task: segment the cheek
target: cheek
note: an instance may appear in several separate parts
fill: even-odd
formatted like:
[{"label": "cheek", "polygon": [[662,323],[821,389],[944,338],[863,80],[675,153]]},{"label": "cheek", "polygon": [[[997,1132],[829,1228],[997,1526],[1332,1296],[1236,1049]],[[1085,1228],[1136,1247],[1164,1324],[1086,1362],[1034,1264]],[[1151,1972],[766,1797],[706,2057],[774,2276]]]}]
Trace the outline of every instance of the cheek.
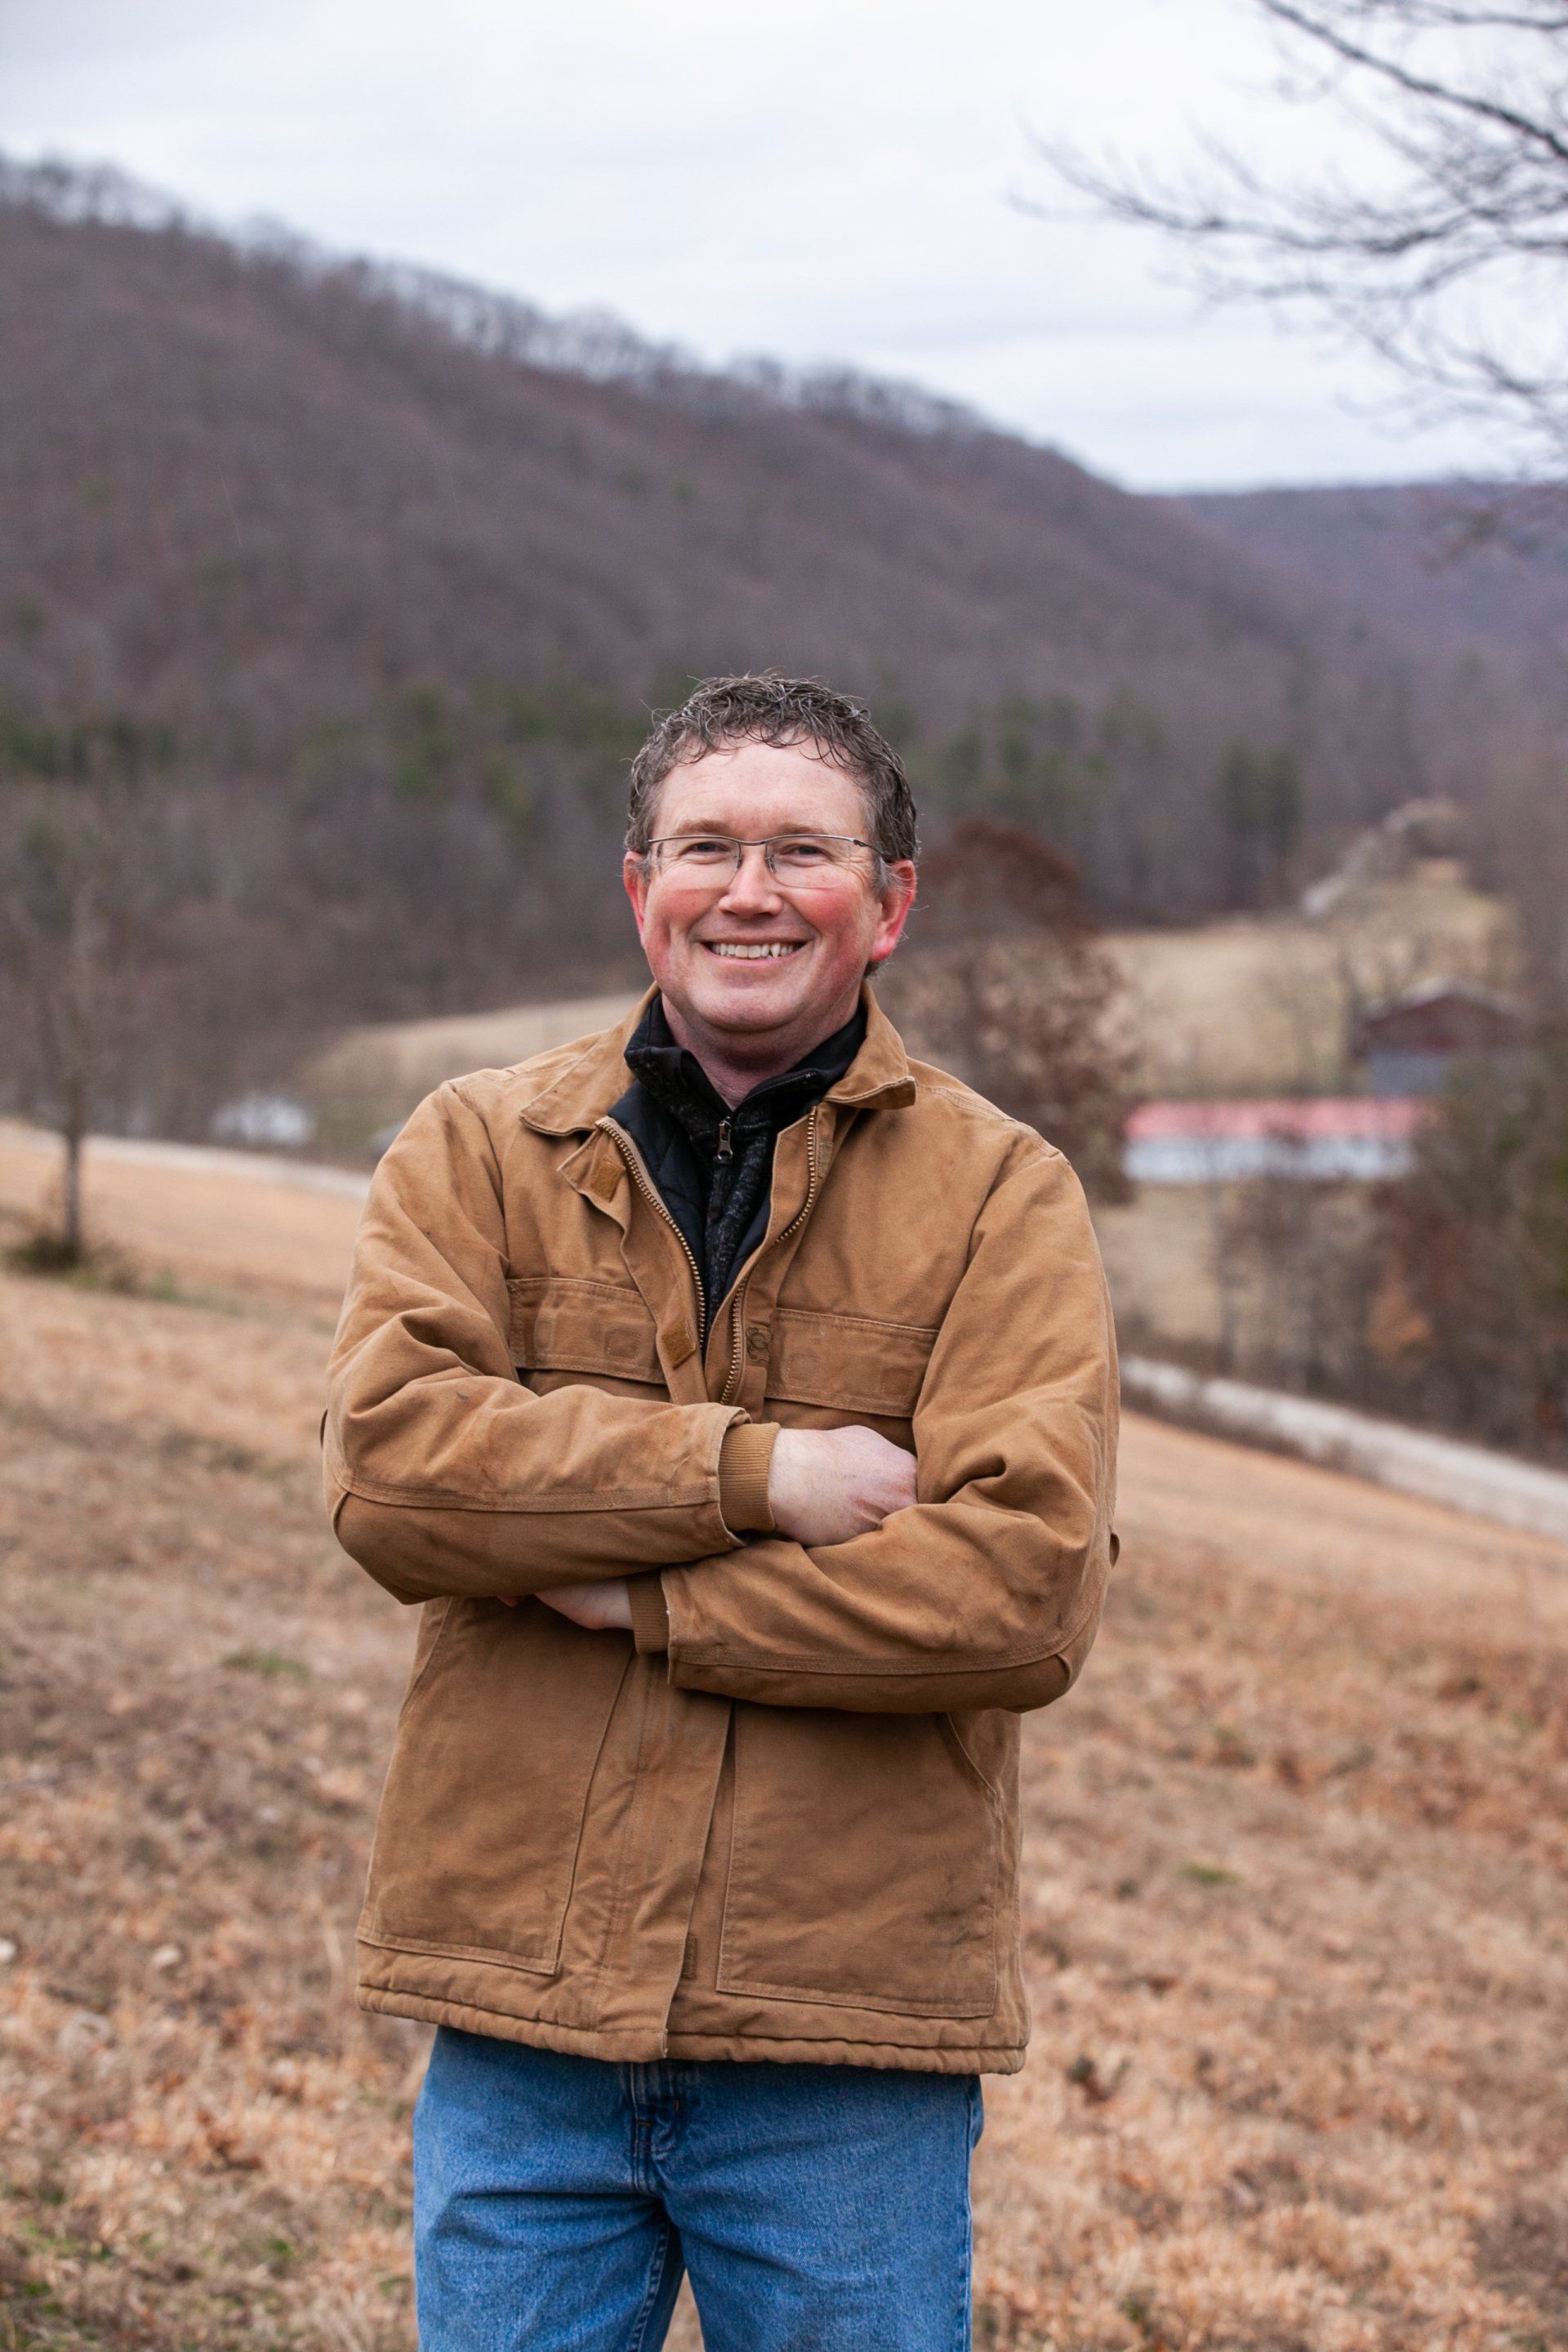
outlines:
[{"label": "cheek", "polygon": [[876,928],[874,919],[863,913],[850,913],[841,924],[834,925],[826,936],[834,970],[861,971],[868,960]]},{"label": "cheek", "polygon": [[641,929],[642,943],[646,955],[667,958],[681,940],[683,928],[679,921],[672,919],[670,910],[655,896],[650,898],[644,909]]}]

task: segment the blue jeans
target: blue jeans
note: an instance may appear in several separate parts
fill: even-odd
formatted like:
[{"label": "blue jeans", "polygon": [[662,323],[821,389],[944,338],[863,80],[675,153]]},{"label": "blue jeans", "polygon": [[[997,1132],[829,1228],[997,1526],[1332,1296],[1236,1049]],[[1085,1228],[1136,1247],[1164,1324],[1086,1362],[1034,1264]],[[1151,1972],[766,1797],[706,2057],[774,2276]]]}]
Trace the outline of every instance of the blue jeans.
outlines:
[{"label": "blue jeans", "polygon": [[663,2342],[683,2270],[689,2270],[707,2352],[966,2352],[970,2343],[970,2158],[982,2124],[978,2077],[762,2062],[621,2063],[568,2055],[440,2029],[415,2116],[415,2226],[421,2352],[655,2352]]}]

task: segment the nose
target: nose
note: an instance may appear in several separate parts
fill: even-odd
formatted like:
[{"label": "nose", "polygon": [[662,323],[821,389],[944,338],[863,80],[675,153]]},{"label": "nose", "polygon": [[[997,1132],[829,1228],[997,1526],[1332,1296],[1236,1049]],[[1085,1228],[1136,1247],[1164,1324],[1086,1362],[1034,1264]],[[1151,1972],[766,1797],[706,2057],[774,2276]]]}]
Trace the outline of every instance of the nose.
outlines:
[{"label": "nose", "polygon": [[763,845],[753,844],[742,848],[740,864],[720,902],[724,910],[737,915],[763,915],[775,911],[784,901],[775,878],[768,867]]}]

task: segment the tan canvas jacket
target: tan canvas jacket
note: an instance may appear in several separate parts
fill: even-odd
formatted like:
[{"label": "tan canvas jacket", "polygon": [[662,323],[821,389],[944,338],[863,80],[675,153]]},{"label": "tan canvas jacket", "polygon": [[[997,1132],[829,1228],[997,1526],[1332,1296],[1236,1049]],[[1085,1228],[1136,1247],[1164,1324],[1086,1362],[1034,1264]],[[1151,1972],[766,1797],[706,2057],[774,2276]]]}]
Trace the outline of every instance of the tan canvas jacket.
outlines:
[{"label": "tan canvas jacket", "polygon": [[[611,1108],[629,1083],[622,1052],[635,1024],[442,1087],[413,1118],[377,1170],[331,1361],[325,1471],[333,1528],[353,1558],[423,1617],[378,1825],[360,1938],[364,2006],[606,2059],[766,2058],[959,2071],[1016,2069],[1027,2034],[1016,1930],[1018,1715],[1066,1692],[1093,1640],[1110,1559],[1116,1413],[1114,1341],[1100,1261],[1079,1187],[1060,1154],[956,1082],[911,1061],[869,995],[867,1041],[846,1076],[778,1141],[769,1229],[701,1345],[695,1266]],[[776,1429],[866,1423],[917,1453],[920,1501],[861,1538],[812,1551],[771,1531],[766,1470]],[[568,1580],[630,1575],[637,1634],[583,1630],[528,1596]]]}]

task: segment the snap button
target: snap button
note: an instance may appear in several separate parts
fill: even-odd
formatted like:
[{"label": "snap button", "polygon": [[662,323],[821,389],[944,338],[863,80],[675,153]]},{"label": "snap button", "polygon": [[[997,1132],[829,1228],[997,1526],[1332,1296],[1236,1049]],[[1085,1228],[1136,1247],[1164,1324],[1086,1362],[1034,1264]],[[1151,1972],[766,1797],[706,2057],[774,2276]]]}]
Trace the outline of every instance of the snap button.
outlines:
[{"label": "snap button", "polygon": [[768,1357],[771,1341],[771,1329],[767,1325],[754,1325],[747,1331],[746,1352],[748,1359],[753,1362],[761,1362]]}]

